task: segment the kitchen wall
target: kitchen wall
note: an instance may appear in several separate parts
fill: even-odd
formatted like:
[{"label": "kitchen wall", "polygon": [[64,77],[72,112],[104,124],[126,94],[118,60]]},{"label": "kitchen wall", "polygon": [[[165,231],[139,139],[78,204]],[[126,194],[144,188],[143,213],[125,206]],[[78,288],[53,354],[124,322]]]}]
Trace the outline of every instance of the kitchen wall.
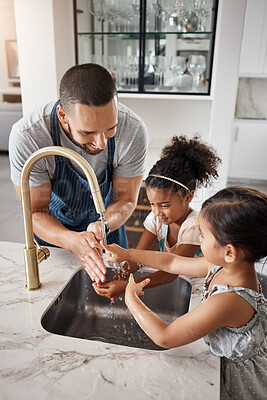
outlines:
[{"label": "kitchen wall", "polygon": [[245,183],[263,185],[267,185],[267,166],[266,159],[267,137],[267,0],[247,0],[240,59],[239,74],[239,81],[236,106],[236,113],[233,128],[230,162],[229,177],[230,181],[238,181],[242,180]]},{"label": "kitchen wall", "polygon": [[206,141],[208,141],[209,137],[211,106],[211,101],[196,100],[192,101],[191,99],[184,100],[172,99],[145,99],[141,98],[137,99],[131,98],[125,98],[121,95],[120,101],[128,106],[141,116],[149,127],[149,134],[151,139],[155,140],[155,143],[163,143],[169,140],[174,135],[186,134],[191,135],[198,133]]},{"label": "kitchen wall", "polygon": [[58,98],[58,90],[59,82],[64,72],[73,65],[75,64],[74,39],[73,0],[14,0],[15,14],[18,43],[18,50],[21,74],[21,82],[23,113],[28,114],[35,108],[46,102],[51,101]]},{"label": "kitchen wall", "polygon": [[233,182],[240,181],[250,184],[266,185],[267,181],[267,164],[266,159],[267,137],[267,77],[248,77],[240,78],[237,98],[236,111],[236,117],[234,123],[231,150],[229,177],[229,181]]}]

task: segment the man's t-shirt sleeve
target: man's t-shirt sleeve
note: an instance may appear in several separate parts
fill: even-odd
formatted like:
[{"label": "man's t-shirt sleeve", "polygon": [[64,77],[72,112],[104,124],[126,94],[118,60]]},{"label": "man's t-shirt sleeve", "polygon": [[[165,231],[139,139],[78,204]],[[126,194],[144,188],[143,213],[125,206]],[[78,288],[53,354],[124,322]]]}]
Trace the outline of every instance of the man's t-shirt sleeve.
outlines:
[{"label": "man's t-shirt sleeve", "polygon": [[147,152],[147,144],[148,140],[147,129],[144,123],[138,120],[136,122],[132,121],[127,127],[123,133],[123,135],[120,135],[116,143],[116,148],[115,152],[116,156],[114,162],[114,167],[113,172],[117,175],[123,177],[135,177],[143,175],[145,171],[145,163]]},{"label": "man's t-shirt sleeve", "polygon": [[[10,172],[10,176],[11,180],[16,186],[20,186],[21,173],[24,165],[27,160],[33,153],[39,149],[33,138],[26,132],[21,131],[17,128],[16,124],[14,124],[11,131],[9,139],[9,150]],[[50,179],[47,167],[47,160],[43,158],[36,163],[33,167],[30,174],[30,186],[40,186],[48,182]]]}]

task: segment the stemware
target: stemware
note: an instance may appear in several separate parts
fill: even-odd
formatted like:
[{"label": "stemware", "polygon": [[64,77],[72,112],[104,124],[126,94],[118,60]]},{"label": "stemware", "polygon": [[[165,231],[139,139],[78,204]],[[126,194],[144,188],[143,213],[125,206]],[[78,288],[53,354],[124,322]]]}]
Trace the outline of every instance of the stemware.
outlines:
[{"label": "stemware", "polygon": [[176,15],[176,23],[178,32],[186,32],[187,30],[187,24],[190,13],[191,8],[190,10],[191,3],[187,0],[176,0],[174,6],[174,11]]},{"label": "stemware", "polygon": [[131,90],[137,90],[138,86],[138,73],[139,61],[138,56],[134,55],[132,55],[128,57],[128,86],[130,86]]},{"label": "stemware", "polygon": [[89,12],[95,17],[98,19],[101,24],[103,23],[106,17],[106,5],[104,1],[105,0],[92,0],[91,5],[91,7],[88,5]]},{"label": "stemware", "polygon": [[107,9],[107,14],[109,18],[110,30],[111,32],[116,31],[120,32],[121,29],[120,24],[120,19],[122,11],[121,4],[121,2],[117,0],[105,0],[105,4]]},{"label": "stemware", "polygon": [[174,83],[173,90],[174,90],[178,89],[176,88],[182,85],[182,77],[186,69],[186,62],[185,57],[179,56],[172,56],[170,60],[170,64],[169,67],[174,77]]},{"label": "stemware", "polygon": [[154,57],[154,61],[155,79],[155,84],[156,88],[162,87],[164,86],[165,74],[168,68],[167,62],[167,58],[168,57],[159,55]]},{"label": "stemware", "polygon": [[167,31],[170,27],[169,21],[170,17],[174,10],[175,6],[175,0],[161,0],[161,14],[162,26],[162,30],[163,32]]},{"label": "stemware", "polygon": [[201,74],[205,71],[206,67],[206,60],[205,56],[201,55],[190,55],[188,61],[187,69],[190,74],[193,75],[193,89],[198,88],[200,85],[200,78]]},{"label": "stemware", "polygon": [[134,27],[132,22],[134,21],[135,17],[132,7],[130,7],[130,5],[126,3],[126,5],[124,2],[124,8],[122,8],[121,16],[124,22],[124,30],[125,32],[129,32],[134,31]]},{"label": "stemware", "polygon": [[132,8],[133,12],[133,20],[134,18],[133,25],[134,31],[138,31],[139,27],[139,22],[140,4],[140,0],[132,0],[131,3]]},{"label": "stemware", "polygon": [[204,32],[205,30],[205,26],[207,18],[211,11],[212,7],[212,1],[210,0],[193,0],[192,5],[192,10],[194,10],[197,16],[198,20],[198,25],[197,30],[200,32]]}]

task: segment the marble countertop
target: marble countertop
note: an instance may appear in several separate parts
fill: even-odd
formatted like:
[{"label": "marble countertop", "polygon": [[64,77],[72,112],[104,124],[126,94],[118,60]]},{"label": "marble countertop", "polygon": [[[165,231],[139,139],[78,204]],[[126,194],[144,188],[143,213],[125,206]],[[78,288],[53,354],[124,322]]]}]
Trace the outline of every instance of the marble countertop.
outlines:
[{"label": "marble countertop", "polygon": [[[74,255],[62,249],[51,248],[51,257],[40,264],[40,279],[43,285],[40,290],[28,292],[25,288],[25,271],[23,261],[23,244],[0,242],[0,333],[1,347],[0,376],[1,398],[9,400],[14,399],[40,400],[61,399],[149,400],[154,399],[167,400],[178,399],[210,399],[214,400],[219,399],[219,382],[220,360],[211,354],[203,339],[180,348],[161,351],[143,350],[100,342],[55,335],[49,333],[42,328],[40,321],[42,315],[64,285],[80,266]],[[202,289],[202,280],[194,279],[191,309],[198,303]]]}]

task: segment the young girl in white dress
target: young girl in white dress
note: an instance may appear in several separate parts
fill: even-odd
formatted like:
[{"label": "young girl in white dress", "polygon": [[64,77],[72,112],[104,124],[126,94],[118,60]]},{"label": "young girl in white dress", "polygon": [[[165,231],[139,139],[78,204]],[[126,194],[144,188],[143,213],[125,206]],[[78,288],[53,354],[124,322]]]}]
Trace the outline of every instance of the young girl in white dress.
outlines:
[{"label": "young girl in white dress", "polygon": [[267,303],[262,293],[258,281],[254,263],[267,256],[267,195],[252,189],[240,187],[231,187],[222,190],[203,203],[199,218],[201,247],[204,257],[198,258],[187,258],[166,253],[138,250],[125,250],[115,245],[103,246],[108,253],[108,260],[115,262],[126,260],[142,263],[172,273],[205,278],[204,291],[201,304],[192,310],[168,325],[158,316],[146,307],[138,296],[142,293],[144,286],[149,284],[149,277],[136,284],[131,274],[125,293],[125,303],[140,326],[155,343],[166,348],[182,346],[203,337],[213,353],[221,358],[221,399],[246,400],[266,399],[267,389]]},{"label": "young girl in white dress", "polygon": [[[162,151],[161,157],[150,171],[146,181],[146,192],[152,210],[144,222],[144,230],[136,249],[150,249],[154,241],[159,240],[159,250],[193,258],[199,249],[199,230],[196,222],[198,213],[190,207],[196,187],[207,186],[212,178],[217,178],[217,168],[220,160],[213,149],[200,141],[198,136],[190,139],[183,136],[174,136],[170,145],[166,146]],[[116,274],[112,281],[102,284],[94,284],[94,288],[98,294],[114,299],[124,292],[127,285],[126,280],[131,272],[135,272],[138,268],[137,263],[130,263],[130,268],[122,273]],[[150,276],[150,282],[146,287],[150,288],[173,281],[178,275],[161,271],[157,271]]]}]

